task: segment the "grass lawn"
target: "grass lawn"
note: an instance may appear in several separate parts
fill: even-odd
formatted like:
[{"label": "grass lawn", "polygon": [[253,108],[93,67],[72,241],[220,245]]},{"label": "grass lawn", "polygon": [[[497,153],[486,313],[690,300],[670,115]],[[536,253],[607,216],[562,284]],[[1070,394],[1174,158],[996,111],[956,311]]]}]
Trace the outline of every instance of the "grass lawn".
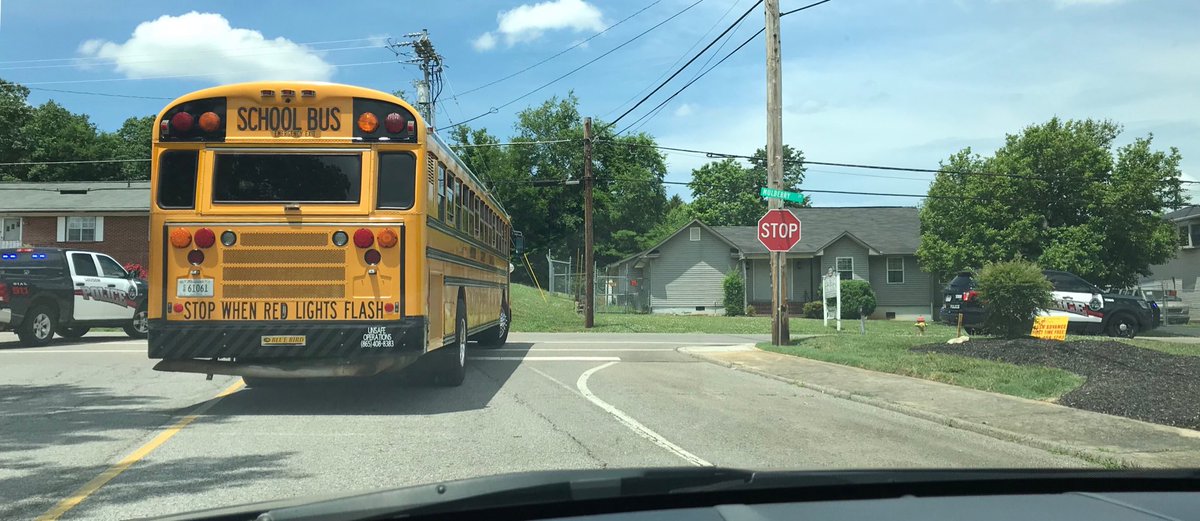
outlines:
[{"label": "grass lawn", "polygon": [[[585,331],[606,332],[651,333],[770,334],[770,316],[743,317],[734,317],[699,315],[689,316],[669,315],[595,313],[595,328]],[[514,284],[511,286],[513,319],[512,330],[518,332],[583,332],[583,316],[575,312],[574,300],[546,293],[542,297],[537,288]],[[837,332],[831,327],[823,327],[820,320],[793,318],[789,322],[792,334],[819,334]],[[900,327],[900,323],[893,321],[868,322],[869,327]],[[852,328],[857,331],[857,321],[845,321],[842,326],[848,330]],[[904,321],[902,327],[912,328],[912,324]]]},{"label": "grass lawn", "polygon": [[[1122,339],[1114,338],[1110,340],[1115,340],[1132,345],[1136,347],[1158,351],[1174,355],[1191,356],[1200,356],[1200,344],[1189,344],[1134,338],[1136,339]],[[1074,337],[1080,339],[1088,337]],[[1070,340],[1075,338],[1067,337]]]},{"label": "grass lawn", "polygon": [[1054,368],[1024,366],[943,354],[909,352],[909,348],[917,345],[944,342],[954,336],[954,328],[933,324],[928,327],[925,336],[918,336],[909,322],[890,321],[886,322],[868,322],[868,335],[858,335],[857,324],[839,334],[804,339],[791,346],[775,346],[760,343],[759,348],[775,352],[879,371],[910,376],[988,391],[1041,400],[1054,399],[1081,385],[1084,379],[1077,375]]}]

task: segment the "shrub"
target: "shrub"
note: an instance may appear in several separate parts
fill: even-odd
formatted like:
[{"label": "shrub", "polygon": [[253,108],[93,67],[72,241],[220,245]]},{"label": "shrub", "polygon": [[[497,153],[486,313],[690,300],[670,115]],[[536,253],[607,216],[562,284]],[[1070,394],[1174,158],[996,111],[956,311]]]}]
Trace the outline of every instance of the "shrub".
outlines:
[{"label": "shrub", "polygon": [[818,319],[823,318],[823,303],[819,299],[814,301],[811,301],[804,304],[802,309],[804,317]]},{"label": "shrub", "polygon": [[745,315],[750,316],[756,316],[756,311],[753,305],[747,305],[745,308]]},{"label": "shrub", "polygon": [[877,303],[873,290],[868,282],[863,280],[841,280],[841,296],[842,300],[841,319],[856,319],[862,316],[868,316],[875,311]]},{"label": "shrub", "polygon": [[724,294],[723,305],[726,316],[735,316],[740,315],[744,312],[745,298],[745,286],[744,281],[740,273],[737,270],[728,272],[723,281],[723,288]]},{"label": "shrub", "polygon": [[1051,285],[1037,265],[1027,261],[1010,261],[989,264],[981,270],[976,280],[977,289],[980,299],[988,311],[984,326],[987,331],[1009,338],[1015,338],[1027,336],[1031,330],[1033,319],[1038,310],[1048,307],[1051,303]]}]

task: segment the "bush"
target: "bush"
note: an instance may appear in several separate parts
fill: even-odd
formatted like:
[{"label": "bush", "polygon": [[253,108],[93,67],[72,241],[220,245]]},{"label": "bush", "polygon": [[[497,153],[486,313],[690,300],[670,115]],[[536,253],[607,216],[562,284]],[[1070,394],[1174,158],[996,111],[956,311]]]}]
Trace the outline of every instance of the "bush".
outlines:
[{"label": "bush", "polygon": [[1038,266],[1028,261],[1012,261],[989,264],[983,268],[976,279],[977,291],[982,302],[988,311],[984,326],[987,331],[1008,338],[1016,338],[1027,336],[1031,331],[1034,315],[1041,309],[1049,307],[1052,300],[1051,292],[1052,287]]},{"label": "bush", "polygon": [[728,272],[723,281],[723,288],[724,294],[723,305],[726,316],[735,316],[740,315],[744,312],[745,298],[745,286],[744,281],[740,273],[737,270]]},{"label": "bush", "polygon": [[748,316],[756,316],[756,311],[753,305],[747,305],[745,308],[745,315]]},{"label": "bush", "polygon": [[809,318],[818,319],[823,318],[823,303],[819,300],[811,301],[804,304],[802,309],[804,318]]},{"label": "bush", "polygon": [[861,316],[868,316],[875,311],[877,303],[875,295],[869,283],[863,280],[841,280],[841,294],[842,302],[841,319],[857,319]]}]

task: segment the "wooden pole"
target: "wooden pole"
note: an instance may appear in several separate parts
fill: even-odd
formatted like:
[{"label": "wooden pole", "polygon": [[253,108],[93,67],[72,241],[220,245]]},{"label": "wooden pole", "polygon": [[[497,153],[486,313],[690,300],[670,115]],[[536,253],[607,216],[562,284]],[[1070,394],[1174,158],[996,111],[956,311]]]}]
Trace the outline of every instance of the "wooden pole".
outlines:
[{"label": "wooden pole", "polygon": [[[767,167],[767,183],[770,188],[783,189],[782,116],[780,26],[779,0],[764,0],[767,61],[767,134],[766,145]],[[788,323],[786,252],[772,252],[770,256],[772,277],[772,343],[776,345],[785,345],[789,343],[790,337]],[[782,200],[771,198],[768,203],[770,209],[782,208]]]},{"label": "wooden pole", "polygon": [[592,164],[592,119],[588,116],[584,121],[584,219],[585,235],[584,262],[584,308],[585,328],[594,328],[594,269],[593,246],[593,187]]}]

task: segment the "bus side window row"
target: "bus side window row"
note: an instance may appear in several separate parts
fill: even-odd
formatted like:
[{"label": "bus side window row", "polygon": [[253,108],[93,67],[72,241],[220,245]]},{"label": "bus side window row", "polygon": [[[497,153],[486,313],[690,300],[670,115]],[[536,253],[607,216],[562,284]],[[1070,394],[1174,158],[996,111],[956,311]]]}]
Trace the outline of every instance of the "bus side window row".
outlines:
[{"label": "bus side window row", "polygon": [[431,159],[431,165],[436,161],[437,169],[438,201],[437,215],[438,219],[500,251],[507,257],[509,250],[509,241],[510,229],[488,205],[441,162]]}]

